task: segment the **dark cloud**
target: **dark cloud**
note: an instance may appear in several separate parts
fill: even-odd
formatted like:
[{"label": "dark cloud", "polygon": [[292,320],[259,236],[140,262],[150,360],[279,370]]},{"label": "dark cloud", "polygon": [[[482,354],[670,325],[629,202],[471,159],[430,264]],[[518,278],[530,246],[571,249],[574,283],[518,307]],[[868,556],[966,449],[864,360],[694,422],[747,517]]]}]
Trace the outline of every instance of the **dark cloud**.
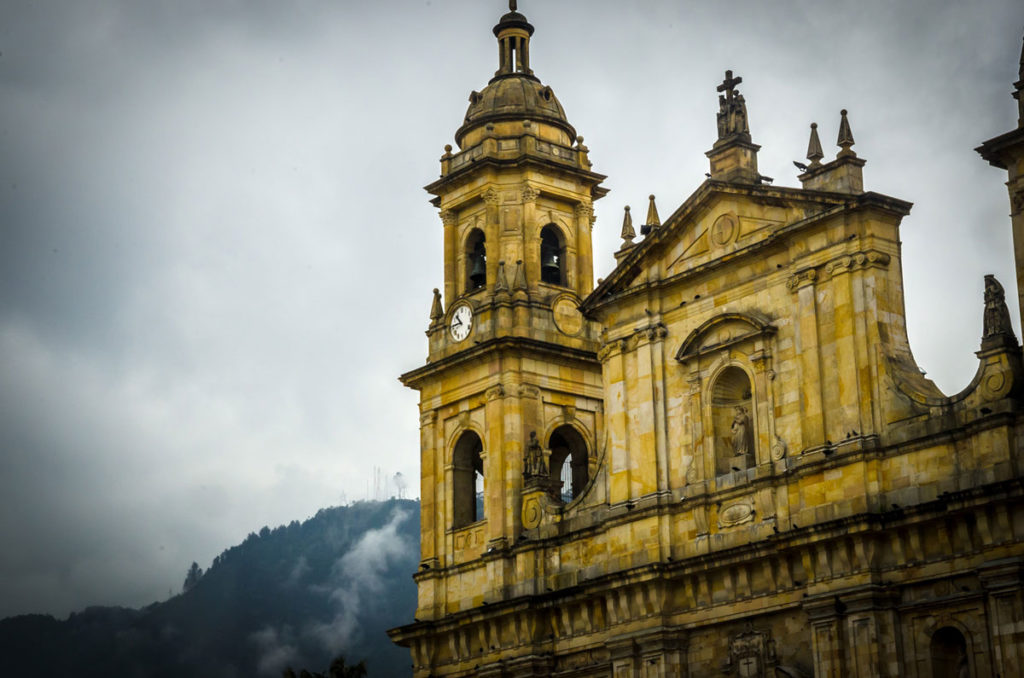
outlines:
[{"label": "dark cloud", "polygon": [[[491,27],[505,5],[468,0],[433,3],[134,2],[107,0],[56,4],[11,1],[0,12],[0,534],[0,615],[34,611],[64,613],[89,603],[145,604],[178,588],[191,561],[205,562],[252,530],[309,516],[322,506],[368,495],[374,466],[404,475],[415,494],[418,471],[416,396],[397,385],[396,374],[422,364],[431,288],[441,284],[441,226],[420,187],[438,176],[437,160],[463,118],[469,92],[485,85],[496,64]],[[536,27],[532,66],[555,90],[613,192],[596,207],[595,252],[599,277],[611,269],[623,204],[640,204],[653,192],[665,217],[702,181],[714,132],[715,87],[727,67],[742,75],[762,171],[786,186],[797,183],[791,161],[803,158],[809,122],[817,121],[831,146],[841,107],[849,109],[868,188],[916,202],[903,231],[909,331],[918,359],[947,391],[960,389],[972,376],[980,330],[982,275],[993,271],[1013,290],[1004,176],[977,158],[971,148],[1016,123],[1009,85],[1015,80],[1024,12],[1015,2],[711,3],[654,2],[637,9],[618,1],[520,3]],[[288,646],[281,635],[256,639],[268,646]]]}]

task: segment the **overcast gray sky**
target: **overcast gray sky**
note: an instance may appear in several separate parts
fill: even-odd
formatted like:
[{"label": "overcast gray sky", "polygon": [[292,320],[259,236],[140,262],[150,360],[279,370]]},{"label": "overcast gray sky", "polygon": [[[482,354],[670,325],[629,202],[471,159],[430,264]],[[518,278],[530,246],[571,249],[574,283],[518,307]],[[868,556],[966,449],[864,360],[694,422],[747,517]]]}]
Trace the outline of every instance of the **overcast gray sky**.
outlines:
[{"label": "overcast gray sky", "polygon": [[[347,1],[210,0],[1,0],[0,16],[0,616],[29,612],[64,614],[90,604],[143,605],[178,590],[192,560],[202,565],[253,530],[311,516],[319,508],[373,495],[374,466],[388,479],[400,471],[418,496],[417,396],[398,385],[396,375],[423,363],[431,288],[441,285],[441,223],[421,187],[438,176],[438,158],[462,120],[470,90],[483,88],[497,65],[492,26],[507,7],[501,0]],[[809,122],[816,121],[831,158],[841,109],[848,108],[868,189],[915,202],[902,233],[909,332],[918,361],[948,394],[964,388],[974,373],[981,329],[983,274],[996,273],[1012,296],[1014,282],[1005,177],[971,150],[1017,123],[1010,85],[1017,77],[1024,12],[1019,0],[939,1],[617,2],[610,0],[522,0],[520,8],[538,28],[531,46],[533,68],[560,99],[612,193],[598,204],[595,246],[599,277],[611,269],[623,204],[642,206],[651,192],[666,217],[702,182],[715,132],[716,86],[727,68],[741,76],[762,172],[783,185],[798,185],[791,161],[804,159]]]}]

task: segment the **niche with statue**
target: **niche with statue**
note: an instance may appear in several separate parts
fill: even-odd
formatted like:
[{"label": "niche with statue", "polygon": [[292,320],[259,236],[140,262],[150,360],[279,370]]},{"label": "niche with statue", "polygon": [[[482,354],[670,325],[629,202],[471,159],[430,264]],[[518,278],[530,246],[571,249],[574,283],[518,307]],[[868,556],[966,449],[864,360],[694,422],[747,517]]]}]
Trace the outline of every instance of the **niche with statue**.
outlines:
[{"label": "niche with statue", "polygon": [[732,365],[722,370],[717,377],[711,390],[712,425],[714,434],[715,468],[716,476],[747,470],[756,464],[755,448],[754,409],[751,380],[742,368]]}]

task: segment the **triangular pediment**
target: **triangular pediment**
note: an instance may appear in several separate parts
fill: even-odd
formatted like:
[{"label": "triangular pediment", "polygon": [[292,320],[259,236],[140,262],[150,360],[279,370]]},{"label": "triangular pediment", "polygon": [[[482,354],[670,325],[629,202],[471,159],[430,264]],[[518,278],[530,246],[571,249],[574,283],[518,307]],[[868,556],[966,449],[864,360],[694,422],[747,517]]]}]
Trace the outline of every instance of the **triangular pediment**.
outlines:
[{"label": "triangular pediment", "polygon": [[758,185],[727,184],[708,180],[703,184],[660,226],[655,229],[626,256],[621,259],[617,267],[582,304],[585,311],[612,297],[649,282],[666,279],[725,263],[741,250],[745,250],[772,237],[789,225],[841,206],[844,202],[839,196],[814,191]]}]

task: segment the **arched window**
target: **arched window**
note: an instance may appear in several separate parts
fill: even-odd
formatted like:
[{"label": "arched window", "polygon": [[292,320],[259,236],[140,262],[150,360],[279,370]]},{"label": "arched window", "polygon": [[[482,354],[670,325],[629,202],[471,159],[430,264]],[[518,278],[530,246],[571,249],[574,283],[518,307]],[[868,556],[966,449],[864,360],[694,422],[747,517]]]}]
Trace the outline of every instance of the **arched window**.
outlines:
[{"label": "arched window", "polygon": [[453,457],[453,527],[462,527],[483,519],[483,480],[482,443],[479,436],[471,431],[466,431],[461,436],[455,446]]},{"label": "arched window", "polygon": [[754,413],[750,377],[738,366],[729,366],[718,375],[711,392],[712,419],[715,437],[716,475],[722,475],[738,471],[744,471],[755,464],[755,444]]},{"label": "arched window", "polygon": [[541,245],[540,249],[541,261],[541,281],[547,283],[561,286],[565,285],[564,246],[559,228],[550,223],[541,230]]},{"label": "arched window", "polygon": [[479,229],[473,229],[466,240],[465,256],[466,266],[466,291],[469,292],[486,286],[486,246],[484,233]]},{"label": "arched window", "polygon": [[954,627],[947,626],[939,629],[932,636],[930,647],[932,670],[931,674],[933,678],[971,678],[966,641],[962,633]]},{"label": "arched window", "polygon": [[568,502],[579,496],[587,484],[589,477],[588,456],[586,444],[580,433],[570,426],[564,424],[552,433],[548,446],[551,451],[549,466],[551,478],[561,481],[560,497],[564,502]]}]

